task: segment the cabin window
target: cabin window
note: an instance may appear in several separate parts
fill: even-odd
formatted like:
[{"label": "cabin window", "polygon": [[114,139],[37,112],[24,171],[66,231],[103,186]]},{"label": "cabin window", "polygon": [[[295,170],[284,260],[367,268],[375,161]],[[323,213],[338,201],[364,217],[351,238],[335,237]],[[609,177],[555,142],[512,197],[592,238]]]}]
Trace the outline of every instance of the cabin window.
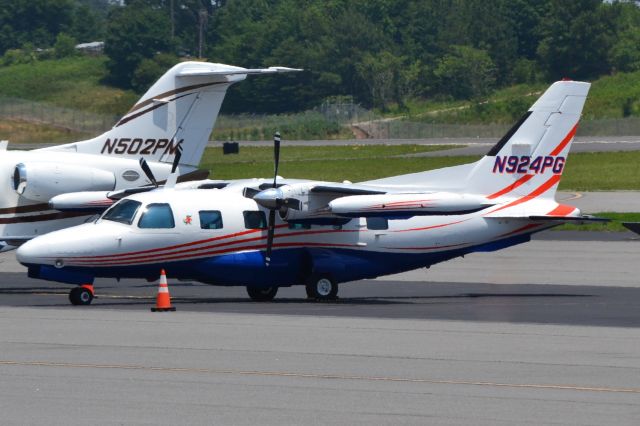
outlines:
[{"label": "cabin window", "polygon": [[384,230],[388,229],[388,222],[387,218],[379,217],[368,217],[370,218],[366,218],[367,228],[367,229],[372,230]]},{"label": "cabin window", "polygon": [[147,205],[138,223],[138,227],[140,228],[167,229],[174,228],[175,224],[173,214],[170,205],[165,203],[156,203]]},{"label": "cabin window", "polygon": [[141,204],[140,202],[132,200],[125,199],[116,203],[103,214],[102,219],[112,221],[118,222],[130,225],[132,223],[135,216]]},{"label": "cabin window", "polygon": [[245,225],[245,228],[250,229],[267,229],[267,223],[265,213],[261,211],[244,211],[243,213]]},{"label": "cabin window", "polygon": [[199,211],[200,225],[201,229],[219,229],[223,228],[223,222],[221,212],[216,210],[209,211]]}]

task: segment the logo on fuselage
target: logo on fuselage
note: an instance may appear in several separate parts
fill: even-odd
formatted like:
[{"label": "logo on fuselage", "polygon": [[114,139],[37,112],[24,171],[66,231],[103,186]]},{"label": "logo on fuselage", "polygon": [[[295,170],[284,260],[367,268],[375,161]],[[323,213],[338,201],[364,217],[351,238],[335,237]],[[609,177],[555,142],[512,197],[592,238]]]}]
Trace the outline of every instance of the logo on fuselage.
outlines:
[{"label": "logo on fuselage", "polygon": [[549,170],[554,174],[561,174],[563,170],[566,161],[565,157],[557,156],[539,156],[535,157],[525,156],[496,156],[493,169],[493,173],[507,173],[530,174],[542,174]]},{"label": "logo on fuselage", "polygon": [[100,154],[109,153],[107,154],[154,155],[162,149],[162,155],[168,154],[172,155],[183,144],[183,138],[176,142],[175,139],[160,139],[124,138],[108,138],[105,142]]}]

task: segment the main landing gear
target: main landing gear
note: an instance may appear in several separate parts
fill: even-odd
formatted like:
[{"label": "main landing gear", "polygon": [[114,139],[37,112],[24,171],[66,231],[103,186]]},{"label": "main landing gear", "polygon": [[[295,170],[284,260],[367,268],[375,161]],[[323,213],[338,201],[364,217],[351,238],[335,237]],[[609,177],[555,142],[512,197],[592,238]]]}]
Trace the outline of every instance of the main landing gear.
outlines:
[{"label": "main landing gear", "polygon": [[[314,274],[305,281],[305,287],[307,298],[317,301],[329,301],[337,299],[338,285],[329,275],[323,274]],[[247,286],[246,289],[249,296],[253,301],[264,302],[273,300],[278,291],[278,286],[268,287],[251,287]]]},{"label": "main landing gear", "polygon": [[94,297],[94,292],[93,285],[88,284],[73,288],[69,294],[69,299],[72,305],[90,305]]},{"label": "main landing gear", "polygon": [[314,299],[318,301],[328,301],[337,299],[338,285],[329,275],[321,274],[314,274],[307,279],[305,285],[306,294],[309,299]]}]

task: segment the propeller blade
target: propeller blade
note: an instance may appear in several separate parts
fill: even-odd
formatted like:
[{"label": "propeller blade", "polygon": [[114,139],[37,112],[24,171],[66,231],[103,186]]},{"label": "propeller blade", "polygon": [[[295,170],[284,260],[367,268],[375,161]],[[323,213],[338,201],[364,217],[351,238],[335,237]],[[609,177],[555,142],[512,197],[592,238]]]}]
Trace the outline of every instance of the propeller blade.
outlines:
[{"label": "propeller blade", "polygon": [[271,256],[274,236],[275,230],[275,216],[276,212],[273,209],[269,211],[268,226],[267,244],[265,258],[265,265],[269,267],[271,260]]},{"label": "propeller blade", "polygon": [[141,157],[139,161],[141,168],[147,177],[153,184],[156,187],[158,187],[158,184],[153,174],[144,157]]},{"label": "propeller blade", "polygon": [[274,134],[274,173],[273,188],[276,188],[278,171],[279,165],[280,149],[281,137],[279,131]]},{"label": "propeller blade", "polygon": [[174,159],[172,166],[171,172],[172,174],[176,171],[180,161],[183,149],[181,145],[179,143],[177,146]]}]

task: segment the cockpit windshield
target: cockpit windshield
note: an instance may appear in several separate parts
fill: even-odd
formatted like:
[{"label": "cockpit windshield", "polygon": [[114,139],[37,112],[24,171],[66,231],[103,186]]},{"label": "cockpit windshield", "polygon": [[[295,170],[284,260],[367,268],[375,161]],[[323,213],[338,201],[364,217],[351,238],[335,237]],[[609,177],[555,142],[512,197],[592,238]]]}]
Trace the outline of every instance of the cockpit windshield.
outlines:
[{"label": "cockpit windshield", "polygon": [[125,199],[120,201],[115,204],[104,213],[101,219],[113,221],[118,222],[125,224],[131,225],[136,214],[141,204],[140,202],[132,200]]}]

